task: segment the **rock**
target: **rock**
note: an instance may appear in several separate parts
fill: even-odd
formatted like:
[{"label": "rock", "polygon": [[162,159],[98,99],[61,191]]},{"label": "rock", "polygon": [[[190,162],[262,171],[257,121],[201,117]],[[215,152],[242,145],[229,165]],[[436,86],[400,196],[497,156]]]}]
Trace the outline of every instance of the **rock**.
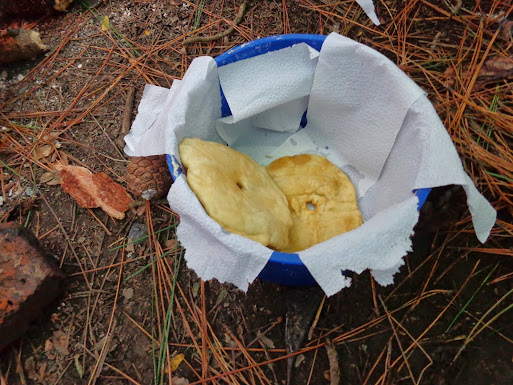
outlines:
[{"label": "rock", "polygon": [[9,29],[7,30],[0,30],[0,64],[5,64],[28,59],[34,59],[38,56],[48,51],[50,48],[42,43],[39,33],[28,29]]},{"label": "rock", "polygon": [[36,237],[29,231],[23,227],[12,223],[0,223],[0,350],[24,334],[29,328],[31,323],[39,317],[44,307],[50,304],[61,291],[61,285],[64,275],[41,250]]},{"label": "rock", "polygon": [[147,238],[148,234],[147,226],[145,224],[135,222],[130,229],[127,239],[128,243],[139,244],[141,244],[145,242]]}]

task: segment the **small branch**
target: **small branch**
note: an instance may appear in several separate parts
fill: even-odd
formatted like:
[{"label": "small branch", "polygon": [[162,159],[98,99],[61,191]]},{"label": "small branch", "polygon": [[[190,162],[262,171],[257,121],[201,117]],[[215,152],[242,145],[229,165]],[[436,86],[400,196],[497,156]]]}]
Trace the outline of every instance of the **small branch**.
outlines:
[{"label": "small branch", "polygon": [[128,133],[130,129],[132,120],[133,106],[134,99],[135,95],[135,87],[130,86],[126,97],[125,102],[123,113],[123,118],[121,130],[119,137],[116,140],[116,145],[122,148],[125,146],[124,138]]},{"label": "small branch", "polygon": [[235,26],[237,26],[242,20],[246,11],[248,3],[248,0],[245,0],[240,7],[239,11],[237,16],[230,27],[223,32],[215,35],[209,36],[204,36],[202,37],[198,36],[191,38],[187,39],[182,43],[185,45],[191,45],[189,44],[208,42],[215,41],[223,38],[227,36],[233,32]]},{"label": "small branch", "polygon": [[132,86],[128,88],[128,93],[125,101],[125,105],[122,126],[122,130],[120,134],[125,135],[129,132],[131,124],[132,115],[133,109],[133,105],[135,94],[135,87]]},{"label": "small branch", "polygon": [[340,385],[340,371],[338,359],[338,355],[335,347],[332,341],[328,340],[326,345],[325,345],[327,352],[330,369],[330,385]]}]

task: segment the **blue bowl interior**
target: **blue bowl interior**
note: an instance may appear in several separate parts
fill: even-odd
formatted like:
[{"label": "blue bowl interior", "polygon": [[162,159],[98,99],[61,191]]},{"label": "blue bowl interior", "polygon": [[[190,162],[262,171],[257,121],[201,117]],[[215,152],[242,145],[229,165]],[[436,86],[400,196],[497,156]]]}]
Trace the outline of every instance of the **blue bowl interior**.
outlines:
[{"label": "blue bowl interior", "polygon": [[[252,41],[235,47],[218,56],[215,60],[219,67],[238,61],[264,54],[268,52],[279,50],[300,43],[306,43],[319,52],[326,37],[323,35],[301,34],[289,34],[268,37]],[[296,286],[307,286],[316,285],[316,282],[302,262],[297,254],[284,253],[275,251],[259,276],[262,279],[281,284]],[[419,200],[418,209],[422,207],[431,189],[414,190]],[[222,117],[230,116],[231,112],[221,87],[222,103]],[[174,176],[174,169],[171,156],[167,155],[168,166],[174,180],[180,175],[182,169],[178,169],[178,173]],[[302,128],[306,125],[306,111],[301,123]],[[343,270],[341,274],[346,275],[350,272]]]}]

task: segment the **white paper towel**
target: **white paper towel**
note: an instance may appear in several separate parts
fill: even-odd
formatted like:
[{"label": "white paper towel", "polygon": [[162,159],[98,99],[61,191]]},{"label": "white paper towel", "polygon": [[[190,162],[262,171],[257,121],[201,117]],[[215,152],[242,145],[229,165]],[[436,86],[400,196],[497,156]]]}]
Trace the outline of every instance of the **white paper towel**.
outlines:
[{"label": "white paper towel", "polygon": [[225,96],[232,113],[233,123],[256,115],[280,105],[297,100],[309,95],[312,85],[313,75],[317,64],[318,52],[303,42],[290,47],[236,62],[218,68],[219,78]]},{"label": "white paper towel", "polygon": [[[232,100],[245,99],[235,109],[243,119],[218,126],[219,133],[232,147],[248,154],[264,165],[281,156],[308,153],[323,155],[347,172],[356,186],[365,223],[357,229],[328,240],[297,254],[326,293],[330,296],[351,283],[340,271],[348,269],[359,272],[370,268],[377,282],[385,285],[393,282],[393,276],[403,263],[402,258],[411,248],[410,236],[418,219],[417,198],[411,190],[459,183],[464,187],[478,238],[484,243],[495,221],[495,211],[479,193],[465,172],[450,138],[432,106],[420,88],[390,61],[376,51],[336,34],[332,34],[325,40],[314,72],[298,71],[296,79],[287,65],[280,68],[288,73],[280,74],[275,66],[265,67],[267,55],[282,55],[280,51],[245,60],[245,77],[251,80],[251,86],[232,87],[229,93]],[[131,155],[150,155],[158,152],[178,155],[177,145],[185,136],[223,142],[215,128],[220,116],[220,97],[218,72],[213,59],[202,57],[194,60],[182,81],[174,83],[170,91],[154,87],[146,87],[139,109],[139,114],[128,137],[125,151]],[[222,282],[230,282],[245,290],[266,264],[273,251],[255,242],[225,231],[209,217],[186,183],[185,176],[180,176],[171,189],[168,198],[171,206],[182,218],[176,234],[186,250],[185,257],[188,264],[203,279],[216,278]],[[268,71],[276,79],[285,79],[289,82],[311,82],[311,92],[309,98],[307,126],[294,134],[254,127],[253,121],[264,105],[273,110],[266,116],[287,116],[285,105],[292,100],[282,92],[271,92],[275,83],[252,81],[262,77],[262,71]],[[223,91],[230,71],[226,70],[221,80]],[[259,100],[265,95],[265,101],[247,99],[248,94]],[[303,57],[301,63],[310,63]],[[260,64],[253,66],[252,60]]]},{"label": "white paper towel", "polygon": [[180,224],[177,229],[177,237],[186,249],[185,256],[188,267],[193,269],[204,280],[215,278],[222,282],[230,282],[246,292],[249,285],[257,276],[269,259],[273,251],[258,243],[242,236],[225,231],[221,226],[207,215],[200,202],[196,199],[190,199],[196,196],[190,189],[182,173],[179,178],[174,182],[168,196],[169,204],[180,217]]},{"label": "white paper towel", "polygon": [[374,3],[373,5],[373,0],[356,0],[357,2],[362,8],[366,14],[376,26],[381,24],[375,12]]},{"label": "white paper towel", "polygon": [[334,159],[336,164],[342,168],[347,165],[353,165],[364,177],[354,186],[361,197],[378,179],[408,110],[424,91],[388,59],[371,48],[339,35],[332,34],[324,41],[311,92],[308,113],[308,128],[316,142],[330,144],[330,150],[340,159]]},{"label": "white paper towel", "polygon": [[144,156],[162,154],[174,154],[178,158],[178,145],[183,138],[193,136],[212,141],[223,142],[215,130],[215,121],[221,117],[221,97],[216,62],[210,57],[199,57],[192,62],[182,81],[174,81],[171,88],[167,93],[167,98],[162,87],[146,86],[143,96],[138,109],[139,113],[134,122],[130,132],[125,138],[126,145],[125,152],[131,156]]}]

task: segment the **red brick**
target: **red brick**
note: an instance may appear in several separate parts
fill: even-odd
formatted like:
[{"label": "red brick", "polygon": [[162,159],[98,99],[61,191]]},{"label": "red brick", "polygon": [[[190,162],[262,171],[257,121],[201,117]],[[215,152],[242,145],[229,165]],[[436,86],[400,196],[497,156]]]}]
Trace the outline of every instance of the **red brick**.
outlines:
[{"label": "red brick", "polygon": [[44,307],[51,303],[60,292],[61,284],[64,277],[58,268],[41,250],[36,237],[29,231],[23,227],[12,223],[0,223],[0,350],[23,335],[34,320],[40,316]]}]

